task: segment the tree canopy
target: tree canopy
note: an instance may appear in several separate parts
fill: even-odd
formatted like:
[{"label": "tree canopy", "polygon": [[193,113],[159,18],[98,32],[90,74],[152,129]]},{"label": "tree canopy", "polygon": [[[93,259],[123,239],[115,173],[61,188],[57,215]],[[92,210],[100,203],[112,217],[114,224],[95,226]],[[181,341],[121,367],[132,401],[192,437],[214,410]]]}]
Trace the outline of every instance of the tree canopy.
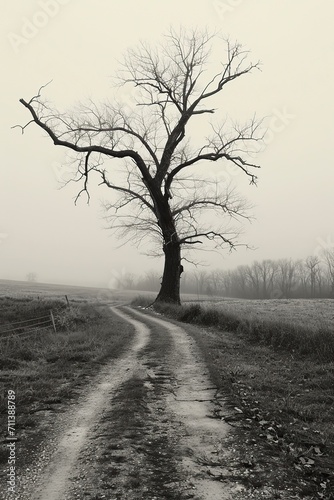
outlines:
[{"label": "tree canopy", "polygon": [[[100,177],[99,183],[117,193],[106,205],[110,225],[122,236],[138,244],[146,235],[158,241],[166,258],[161,289],[156,299],[180,303],[181,248],[193,248],[207,240],[217,247],[233,248],[237,243],[235,229],[229,226],[228,221],[248,217],[247,204],[230,185],[223,185],[198,173],[198,168],[204,171],[209,162],[229,163],[241,170],[252,183],[256,182],[256,170],[260,167],[252,161],[251,144],[260,140],[259,123],[254,117],[246,123],[240,124],[226,120],[219,124],[211,123],[211,132],[198,143],[187,136],[190,125],[200,118],[216,113],[211,101],[231,82],[250,73],[260,65],[249,61],[249,54],[240,44],[199,30],[170,30],[159,45],[153,47],[142,41],[137,48],[127,50],[115,83],[136,88],[136,104],[132,110],[109,100],[100,105],[94,102],[84,103],[73,112],[61,113],[51,107],[42,97],[45,85],[29,100],[19,99],[31,114],[31,120],[21,128],[22,132],[33,122],[46,132],[55,145],[64,147],[75,153],[76,172],[74,180],[82,183],[77,198],[86,192],[89,200],[89,182],[93,173]],[[217,64],[210,65],[211,44],[217,38],[225,50]],[[121,179],[114,174],[116,169],[122,171]]]}]

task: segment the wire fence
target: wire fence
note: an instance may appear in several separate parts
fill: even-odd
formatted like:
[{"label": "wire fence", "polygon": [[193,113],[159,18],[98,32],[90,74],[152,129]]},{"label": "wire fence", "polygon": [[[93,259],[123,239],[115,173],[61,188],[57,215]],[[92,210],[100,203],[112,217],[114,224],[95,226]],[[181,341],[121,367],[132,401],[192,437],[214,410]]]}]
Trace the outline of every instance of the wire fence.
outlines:
[{"label": "wire fence", "polygon": [[56,334],[56,325],[53,313],[51,310],[50,313],[41,317],[27,320],[11,322],[9,328],[7,324],[3,331],[0,324],[0,340],[11,339],[18,337],[23,338],[42,331],[46,329],[52,329]]}]

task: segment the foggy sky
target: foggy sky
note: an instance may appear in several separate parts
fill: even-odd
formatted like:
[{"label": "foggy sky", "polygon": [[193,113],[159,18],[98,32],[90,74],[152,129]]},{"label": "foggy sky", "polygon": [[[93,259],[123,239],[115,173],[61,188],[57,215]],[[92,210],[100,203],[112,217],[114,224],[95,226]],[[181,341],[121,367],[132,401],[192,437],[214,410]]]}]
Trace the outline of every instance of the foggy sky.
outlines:
[{"label": "foggy sky", "polygon": [[24,135],[10,126],[27,123],[28,113],[19,102],[20,98],[30,99],[44,83],[53,80],[43,94],[61,110],[89,97],[97,101],[112,97],[111,79],[126,48],[144,39],[154,42],[171,26],[206,27],[210,31],[221,30],[251,51],[251,61],[261,60],[261,70],[231,84],[226,97],[222,96],[221,110],[242,119],[253,116],[266,117],[268,132],[265,147],[255,161],[261,165],[258,187],[251,187],[242,175],[232,175],[234,182],[254,205],[255,222],[245,225],[242,240],[257,249],[252,251],[241,249],[231,255],[226,251],[219,255],[202,253],[198,257],[212,267],[228,268],[266,258],[302,258],[318,252],[321,247],[334,244],[333,212],[334,206],[333,127],[334,103],[332,94],[334,86],[334,36],[332,26],[334,3],[329,0],[240,0],[180,1],[126,0],[122,2],[103,0],[18,0],[3,7],[1,49],[2,60],[0,202],[0,279],[24,279],[28,272],[36,272],[40,281],[107,286],[117,274],[128,271],[140,274],[149,268],[162,269],[163,262],[140,255],[139,249],[128,246],[118,249],[119,242],[105,228],[100,203],[108,194],[92,187],[92,202],[88,207],[83,199],[74,207],[73,198],[77,192],[77,186],[69,186],[59,191],[60,165],[65,159],[65,150],[54,147],[37,126],[29,126]]}]

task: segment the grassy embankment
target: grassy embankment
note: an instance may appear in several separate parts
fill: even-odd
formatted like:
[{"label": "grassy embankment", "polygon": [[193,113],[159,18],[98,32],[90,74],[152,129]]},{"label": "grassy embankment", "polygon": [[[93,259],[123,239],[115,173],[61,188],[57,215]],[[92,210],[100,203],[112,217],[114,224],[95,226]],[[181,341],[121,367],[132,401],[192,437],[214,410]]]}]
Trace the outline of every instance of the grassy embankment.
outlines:
[{"label": "grassy embankment", "polygon": [[[156,311],[178,321],[195,324],[206,328],[185,328],[196,340],[206,360],[212,379],[224,395],[232,414],[226,418],[233,427],[239,459],[235,466],[235,479],[242,480],[254,492],[255,498],[267,491],[267,498],[277,498],[334,499],[334,493],[334,389],[334,331],[329,327],[316,327],[280,321],[263,321],[224,310],[222,306],[210,307],[195,304],[182,306],[162,305],[155,305]],[[133,301],[137,305],[148,304],[146,299]],[[223,414],[217,414],[218,418],[225,418]]]},{"label": "grassy embankment", "polygon": [[[28,434],[30,439],[35,437],[37,443],[42,437],[41,427],[43,419],[43,412],[53,412],[62,411],[62,407],[76,397],[79,388],[88,382],[91,377],[99,371],[100,367],[110,359],[118,357],[129,343],[133,334],[132,327],[114,317],[107,307],[92,305],[83,301],[74,301],[68,308],[64,300],[48,298],[43,299],[0,297],[0,331],[8,330],[16,322],[46,316],[52,308],[56,321],[57,333],[50,329],[27,335],[12,335],[7,339],[1,339],[9,333],[0,335],[0,387],[1,391],[0,413],[2,416],[0,425],[2,438],[7,435],[7,394],[10,389],[16,392],[16,434],[24,448]],[[0,457],[0,463],[7,460],[8,451],[3,440]]]}]

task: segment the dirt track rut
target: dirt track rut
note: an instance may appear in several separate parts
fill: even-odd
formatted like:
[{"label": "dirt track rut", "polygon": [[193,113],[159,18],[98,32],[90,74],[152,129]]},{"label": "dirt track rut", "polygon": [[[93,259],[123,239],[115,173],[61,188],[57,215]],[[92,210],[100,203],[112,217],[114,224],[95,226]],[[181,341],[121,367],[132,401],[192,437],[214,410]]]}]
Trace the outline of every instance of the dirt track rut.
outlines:
[{"label": "dirt track rut", "polygon": [[206,367],[202,361],[195,343],[182,327],[153,316],[125,307],[121,309],[113,307],[112,311],[135,327],[136,335],[133,343],[124,355],[104,368],[94,383],[62,419],[58,438],[50,445],[46,447],[41,462],[32,467],[29,473],[23,478],[17,499],[41,500],[106,499],[177,499],[220,500],[234,498],[240,489],[238,485],[220,481],[228,472],[221,464],[228,462],[228,455],[223,445],[229,429],[222,420],[213,418],[217,394],[209,379]]}]

